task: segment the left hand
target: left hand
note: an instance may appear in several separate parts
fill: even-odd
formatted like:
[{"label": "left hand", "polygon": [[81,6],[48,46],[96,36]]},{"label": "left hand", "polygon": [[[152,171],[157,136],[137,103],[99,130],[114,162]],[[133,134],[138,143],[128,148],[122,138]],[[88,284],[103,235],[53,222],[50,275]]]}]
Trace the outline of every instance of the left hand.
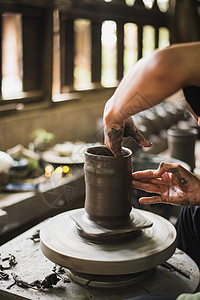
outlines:
[{"label": "left hand", "polygon": [[132,174],[132,185],[136,188],[148,192],[158,194],[158,195],[150,197],[144,197],[139,199],[140,203],[148,204],[159,203],[169,203],[177,205],[200,205],[200,179],[195,175],[181,166],[182,165],[162,162],[157,170],[149,170],[136,172]]}]

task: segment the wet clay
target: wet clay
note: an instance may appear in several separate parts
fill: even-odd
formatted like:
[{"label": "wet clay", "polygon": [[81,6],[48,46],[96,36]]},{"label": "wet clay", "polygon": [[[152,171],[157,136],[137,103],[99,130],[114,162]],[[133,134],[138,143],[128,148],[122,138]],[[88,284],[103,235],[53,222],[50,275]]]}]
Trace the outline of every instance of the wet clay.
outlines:
[{"label": "wet clay", "polygon": [[103,243],[89,242],[85,239],[80,237],[75,230],[76,226],[74,221],[71,215],[76,211],[84,211],[84,208],[66,212],[56,216],[49,220],[40,232],[40,237],[41,249],[44,255],[58,265],[65,267],[73,271],[89,274],[108,275],[115,275],[136,273],[151,269],[169,259],[175,250],[176,244],[176,231],[173,225],[165,219],[152,213],[141,210],[133,209],[141,215],[144,219],[148,219],[153,225],[151,228],[145,229],[137,238],[126,241],[121,241],[121,239],[116,243],[111,242]]},{"label": "wet clay", "polygon": [[41,249],[45,256],[57,264],[76,272],[87,274],[108,275],[132,274],[149,270],[166,261],[173,253],[175,249],[176,233],[175,229],[172,224],[163,218],[149,212],[141,211],[131,207],[130,193],[132,169],[131,164],[131,150],[122,147],[123,157],[114,157],[112,153],[105,146],[88,148],[85,154],[85,171],[86,191],[85,208],[77,209],[60,214],[50,220],[40,232]]},{"label": "wet clay", "polygon": [[128,222],[129,222],[129,214],[131,210],[131,201],[130,197],[131,179],[132,170],[131,161],[131,150],[123,148],[123,157],[114,157],[111,151],[103,145],[99,147],[93,147],[88,149],[85,153],[85,163],[84,168],[85,174],[86,190],[85,209],[88,214],[90,219],[97,223],[107,227],[113,227],[111,228],[122,226]]},{"label": "wet clay", "polygon": [[112,150],[112,151],[116,157],[121,157],[123,156],[122,147],[121,149],[121,144],[123,136],[123,126],[119,128],[121,129],[110,128],[112,129],[108,132],[106,130],[105,134],[107,134],[109,141],[109,145]]},{"label": "wet clay", "polygon": [[123,157],[123,153],[122,146],[121,147],[123,136],[126,137],[131,136],[135,141],[137,143],[142,146],[146,147],[150,147],[153,143],[148,142],[144,136],[138,131],[131,117],[130,117],[125,120],[125,124],[118,129],[112,127],[109,131],[105,128],[104,132],[105,134],[105,141],[106,145],[112,152],[116,157]]},{"label": "wet clay", "polygon": [[131,150],[124,148],[122,150],[123,157],[114,157],[111,151],[105,146],[88,148],[85,153],[86,156],[84,169],[85,173],[86,191],[85,209],[83,210],[72,212],[71,217],[76,224],[77,233],[83,238],[98,243],[112,243],[137,238],[140,234],[142,229],[153,226],[151,221],[147,220],[137,213],[132,208],[130,197],[131,179],[132,170],[131,161]]},{"label": "wet clay", "polygon": [[188,181],[183,177],[181,175],[178,169],[179,168],[170,168],[169,171],[176,175],[178,179],[180,185],[183,185],[188,183]]}]

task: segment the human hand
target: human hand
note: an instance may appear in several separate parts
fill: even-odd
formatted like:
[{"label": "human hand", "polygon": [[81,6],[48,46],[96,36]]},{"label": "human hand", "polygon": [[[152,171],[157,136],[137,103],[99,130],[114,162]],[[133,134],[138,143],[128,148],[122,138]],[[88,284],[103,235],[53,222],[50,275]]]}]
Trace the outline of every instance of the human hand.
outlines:
[{"label": "human hand", "polygon": [[139,202],[144,204],[163,203],[169,203],[177,205],[192,205],[190,206],[200,205],[200,179],[195,175],[187,170],[179,164],[174,164],[170,163],[162,162],[157,170],[149,170],[136,172],[132,174],[132,185],[136,188],[147,192],[159,194],[151,197],[144,197],[139,199]]},{"label": "human hand", "polygon": [[112,152],[116,157],[123,156],[122,151],[122,142],[123,136],[126,137],[130,136],[140,145],[146,147],[150,147],[152,144],[146,140],[144,136],[138,131],[131,117],[128,117],[121,125],[121,126],[117,124],[113,124],[110,126],[109,124],[105,124],[104,130],[105,140],[105,144]]}]

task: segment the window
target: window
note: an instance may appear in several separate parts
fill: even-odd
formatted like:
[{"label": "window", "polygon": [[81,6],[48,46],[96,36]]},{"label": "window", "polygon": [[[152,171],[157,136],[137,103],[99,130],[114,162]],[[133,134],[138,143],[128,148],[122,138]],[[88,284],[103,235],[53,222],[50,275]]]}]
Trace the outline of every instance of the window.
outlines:
[{"label": "window", "polygon": [[52,88],[52,92],[53,96],[59,94],[60,94],[60,79],[61,81],[60,74],[60,30],[59,15],[59,11],[57,10],[55,10],[53,14],[53,75]]},{"label": "window", "polygon": [[121,79],[136,62],[141,57],[149,54],[156,48],[162,48],[169,44],[169,34],[166,10],[168,5],[168,0],[154,0],[94,1],[83,0],[75,2],[71,7],[67,2],[62,4],[58,1],[58,6],[54,11],[44,2],[33,4],[22,5],[20,0],[17,6],[16,1],[10,0],[8,5],[2,3],[2,63],[0,70],[2,74],[0,105],[16,102],[29,103],[46,101],[46,103],[81,98],[85,91],[114,88]]},{"label": "window", "polygon": [[72,90],[72,84],[74,89],[81,90],[91,88],[91,25],[89,20],[85,19],[75,19],[71,25],[72,27],[72,35],[75,35],[71,45],[72,49],[71,58],[71,63],[66,65],[63,76],[69,72],[71,72],[71,67],[73,70],[71,76],[72,76],[71,83],[67,86],[63,79],[64,85],[62,88],[61,79],[61,66],[60,68],[61,61],[67,59],[66,55],[63,53],[62,60],[61,57],[61,51],[62,46],[60,40],[60,30],[59,13],[57,9],[54,13],[54,27],[53,35],[54,33],[53,44],[53,88],[53,97],[54,101],[59,100],[59,94],[63,92],[65,93],[70,91],[70,87]]},{"label": "window", "polygon": [[152,52],[155,48],[155,30],[152,26],[146,25],[148,26],[144,26],[143,31],[143,56],[146,56],[152,53]]},{"label": "window", "polygon": [[132,66],[136,63],[137,59],[138,51],[138,42],[137,44],[138,38],[138,34],[137,25],[132,23],[126,23],[124,27],[125,34],[124,37],[124,74],[126,74]]},{"label": "window", "polygon": [[21,14],[3,14],[2,17],[2,99],[9,99],[14,97],[21,96],[22,88],[22,55],[21,57],[22,50],[22,46],[21,23]]},{"label": "window", "polygon": [[0,80],[1,84],[0,95],[0,105],[16,103],[28,103],[38,101],[45,101],[50,94],[49,86],[51,86],[51,49],[52,49],[51,38],[49,31],[51,28],[51,17],[47,8],[28,5],[25,6],[16,4],[16,2],[11,0],[9,4],[1,3],[1,20],[0,27],[2,37],[1,41]]},{"label": "window", "polygon": [[104,21],[102,24],[102,33],[101,37],[102,47],[102,69],[101,73],[102,73],[101,81],[103,86],[115,86],[116,84],[116,68],[117,50],[117,46],[116,48],[117,42],[117,32],[116,23],[113,21]]},{"label": "window", "polygon": [[85,19],[78,19],[74,21],[75,41],[75,47],[74,68],[74,85],[76,89],[83,89],[90,88],[91,78],[91,34],[90,21]]},{"label": "window", "polygon": [[159,31],[159,48],[163,48],[169,46],[170,42],[169,34],[169,30],[166,28],[160,28]]}]

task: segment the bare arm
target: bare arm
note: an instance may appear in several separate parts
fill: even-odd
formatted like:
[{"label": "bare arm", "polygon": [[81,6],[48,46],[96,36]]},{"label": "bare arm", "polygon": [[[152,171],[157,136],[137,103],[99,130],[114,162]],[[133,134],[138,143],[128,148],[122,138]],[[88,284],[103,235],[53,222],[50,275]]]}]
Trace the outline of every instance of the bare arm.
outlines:
[{"label": "bare arm", "polygon": [[197,43],[183,44],[172,46],[162,50],[154,52],[151,56],[139,60],[132,69],[123,79],[113,95],[106,104],[104,111],[105,137],[105,144],[111,149],[109,132],[120,130],[123,131],[125,124],[125,120],[129,117],[139,112],[154,106],[162,101],[185,86],[190,85],[200,85],[200,73],[198,63],[197,63],[200,59],[200,42]]}]

